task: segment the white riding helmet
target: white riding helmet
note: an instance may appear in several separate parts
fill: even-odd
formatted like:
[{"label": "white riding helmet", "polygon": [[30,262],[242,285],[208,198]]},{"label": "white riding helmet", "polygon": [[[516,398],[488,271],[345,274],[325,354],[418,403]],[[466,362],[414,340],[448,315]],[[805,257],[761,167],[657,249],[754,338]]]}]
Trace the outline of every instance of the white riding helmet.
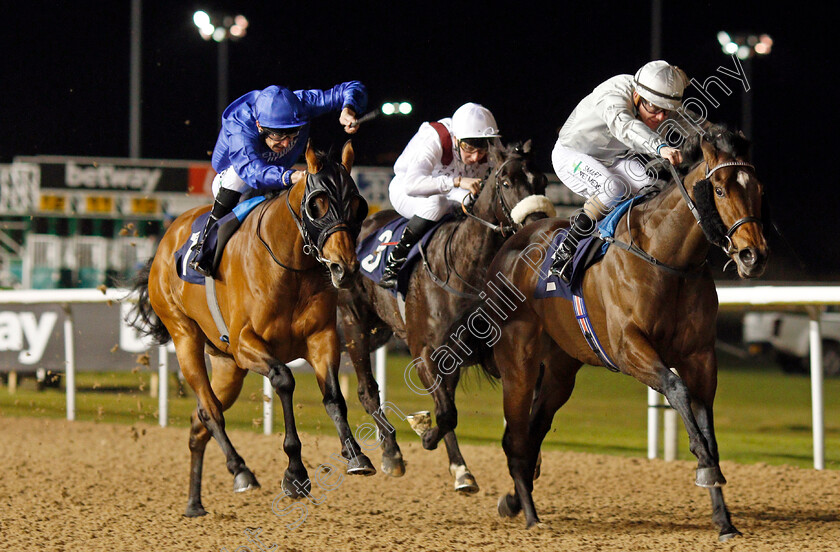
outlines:
[{"label": "white riding helmet", "polygon": [[486,108],[481,105],[474,103],[466,103],[457,109],[452,117],[452,131],[455,137],[459,140],[474,138],[491,138],[500,137],[499,130],[495,119],[492,113]]},{"label": "white riding helmet", "polygon": [[689,80],[684,71],[677,66],[673,66],[662,60],[658,60],[647,63],[637,71],[634,77],[635,90],[642,98],[663,109],[672,110],[678,109],[682,103],[684,89],[689,84]]}]

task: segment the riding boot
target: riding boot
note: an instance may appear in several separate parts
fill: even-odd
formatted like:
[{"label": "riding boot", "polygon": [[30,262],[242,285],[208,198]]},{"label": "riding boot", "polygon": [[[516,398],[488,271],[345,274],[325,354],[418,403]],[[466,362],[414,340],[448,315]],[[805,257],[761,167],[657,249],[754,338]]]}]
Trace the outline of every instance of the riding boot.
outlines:
[{"label": "riding boot", "polygon": [[417,216],[413,216],[404,230],[399,242],[391,251],[386,262],[385,271],[382,278],[379,282],[379,286],[388,289],[396,288],[397,284],[398,274],[406,260],[411,249],[422,237],[426,232],[436,222]]},{"label": "riding boot", "polygon": [[188,265],[194,270],[205,276],[213,276],[213,257],[209,255],[201,255],[202,248],[210,228],[219,220],[232,211],[236,205],[237,205],[242,193],[224,188],[221,188],[216,197],[212,209],[197,243],[191,248],[198,252],[196,258]]},{"label": "riding boot", "polygon": [[551,274],[558,276],[563,282],[568,284],[570,282],[572,269],[572,261],[579,245],[580,241],[591,235],[595,227],[595,221],[583,212],[579,212],[574,218],[571,226],[566,236],[557,249],[554,255],[550,269]]}]

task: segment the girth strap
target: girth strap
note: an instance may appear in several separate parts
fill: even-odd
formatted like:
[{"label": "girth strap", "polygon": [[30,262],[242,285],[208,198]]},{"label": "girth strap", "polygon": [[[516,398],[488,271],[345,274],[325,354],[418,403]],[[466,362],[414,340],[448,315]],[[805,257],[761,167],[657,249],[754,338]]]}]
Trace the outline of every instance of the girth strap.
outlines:
[{"label": "girth strap", "polygon": [[580,295],[574,294],[572,300],[575,314],[582,333],[590,348],[594,352],[605,367],[614,372],[620,372],[619,368],[612,360],[606,352],[597,337],[588,314],[581,291]]},{"label": "girth strap", "polygon": [[205,279],[205,289],[208,308],[220,334],[219,337],[220,341],[229,344],[229,332],[218,304],[215,289],[215,278],[208,276]]}]

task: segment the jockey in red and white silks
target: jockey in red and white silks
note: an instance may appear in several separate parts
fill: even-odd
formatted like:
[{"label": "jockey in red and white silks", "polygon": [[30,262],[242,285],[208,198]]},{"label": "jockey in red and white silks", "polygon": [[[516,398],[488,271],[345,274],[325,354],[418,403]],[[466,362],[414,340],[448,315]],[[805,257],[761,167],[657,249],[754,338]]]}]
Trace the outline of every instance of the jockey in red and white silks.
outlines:
[{"label": "jockey in red and white silks", "polygon": [[491,143],[500,146],[499,131],[495,118],[487,108],[475,103],[467,103],[458,108],[451,118],[445,118],[433,123],[423,123],[397,160],[394,168],[395,176],[389,185],[389,198],[396,211],[402,216],[410,219],[398,243],[389,254],[384,275],[379,283],[383,288],[396,287],[398,271],[404,263],[411,248],[431,226],[470,194],[477,197],[483,179],[487,177],[491,169],[488,159],[488,149]]},{"label": "jockey in red and white silks", "polygon": [[470,192],[469,189],[457,186],[465,178],[485,179],[489,174],[490,166],[486,157],[480,162],[467,165],[459,154],[458,140],[452,133],[452,118],[445,118],[438,121],[450,132],[451,140],[452,161],[447,165],[442,164],[443,147],[439,136],[429,123],[423,123],[397,160],[394,168],[395,176],[389,185],[389,198],[395,210],[403,217],[410,218],[416,215],[428,220],[438,221],[451,209],[453,202],[461,203]]}]

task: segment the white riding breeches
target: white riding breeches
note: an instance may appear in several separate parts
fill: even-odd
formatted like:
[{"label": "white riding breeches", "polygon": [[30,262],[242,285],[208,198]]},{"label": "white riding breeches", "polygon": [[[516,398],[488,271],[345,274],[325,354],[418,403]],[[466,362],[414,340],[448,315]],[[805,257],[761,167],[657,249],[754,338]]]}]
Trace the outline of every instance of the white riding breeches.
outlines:
[{"label": "white riding breeches", "polygon": [[223,188],[238,192],[242,192],[249,188],[248,184],[240,178],[232,166],[215,175],[212,185],[212,191],[215,198],[218,194],[219,190]]},{"label": "white riding breeches", "polygon": [[552,153],[552,162],[555,172],[563,184],[579,195],[589,198],[595,195],[607,208],[611,208],[621,201],[638,193],[642,188],[655,182],[654,178],[645,172],[644,165],[640,158],[618,158],[612,166],[608,167],[593,157],[565,147],[557,143]]},{"label": "white riding breeches", "polygon": [[419,196],[410,196],[403,191],[402,186],[396,185],[392,182],[389,188],[389,198],[392,205],[399,214],[406,218],[418,216],[428,220],[438,221],[452,209],[455,204],[460,204],[469,193],[466,189],[454,188],[445,194],[435,194],[427,197]]}]

